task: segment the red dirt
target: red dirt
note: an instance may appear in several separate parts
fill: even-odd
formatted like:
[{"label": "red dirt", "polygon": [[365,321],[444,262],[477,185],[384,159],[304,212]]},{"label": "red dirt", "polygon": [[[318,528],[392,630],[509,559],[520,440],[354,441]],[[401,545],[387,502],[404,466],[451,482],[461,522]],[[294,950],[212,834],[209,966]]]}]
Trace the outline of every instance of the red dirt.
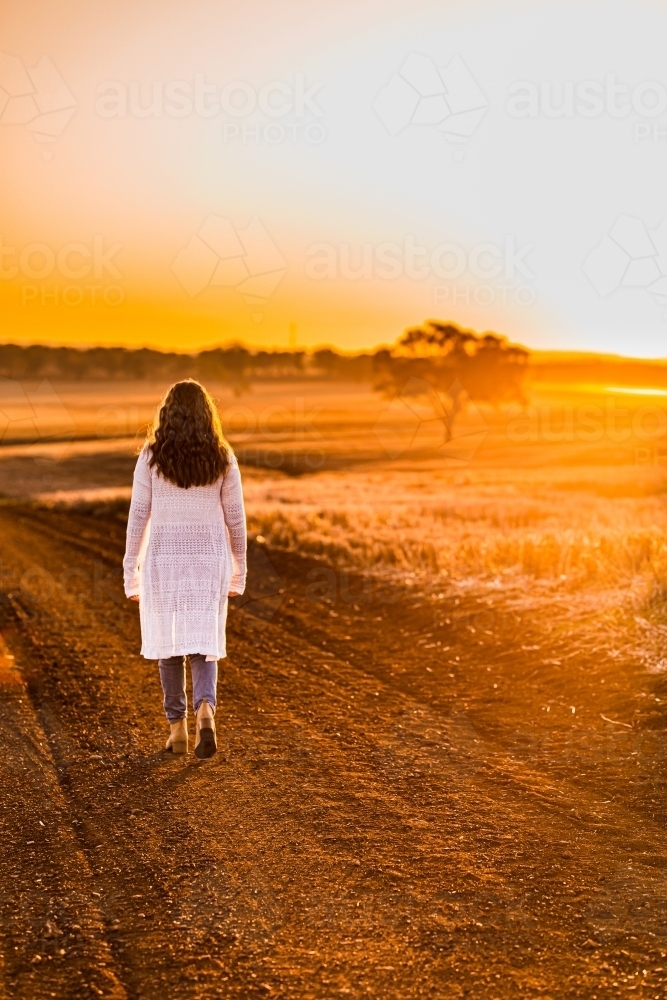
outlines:
[{"label": "red dirt", "polygon": [[174,759],[161,750],[166,736],[156,665],[140,658],[137,608],[122,598],[118,569],[124,543],[124,512],[60,513],[17,503],[0,508],[2,566],[0,628],[25,680],[19,684],[3,658],[1,715],[3,795],[0,998],[101,997],[121,998],[280,997],[476,998],[558,997],[665,996],[667,960],[664,740],[667,681],[629,664],[568,656],[568,637],[556,620],[519,620],[500,595],[441,596],[380,587],[295,556],[252,547],[250,595],[230,615],[230,657],[220,665],[219,754],[210,761]]}]

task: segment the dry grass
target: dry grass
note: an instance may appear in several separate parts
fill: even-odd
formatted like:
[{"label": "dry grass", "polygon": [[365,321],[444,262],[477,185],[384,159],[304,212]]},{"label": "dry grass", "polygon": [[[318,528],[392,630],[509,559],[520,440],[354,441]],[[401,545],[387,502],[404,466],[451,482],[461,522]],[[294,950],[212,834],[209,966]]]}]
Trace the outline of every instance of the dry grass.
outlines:
[{"label": "dry grass", "polygon": [[347,567],[413,576],[422,579],[488,582],[498,577],[526,577],[534,580],[569,581],[571,587],[602,587],[644,575],[667,584],[667,544],[664,533],[665,501],[661,495],[638,497],[604,497],[585,487],[571,489],[566,481],[545,483],[542,477],[519,474],[512,485],[487,473],[476,483],[471,473],[460,479],[430,470],[332,473],[298,478],[253,478],[247,482],[246,491],[251,526],[275,546],[296,549],[327,558]]},{"label": "dry grass", "polygon": [[250,527],[272,546],[306,553],[330,564],[388,578],[431,595],[432,599],[463,591],[496,595],[507,608],[523,615],[526,628],[551,632],[551,644],[557,656],[637,663],[653,673],[667,669],[665,657],[667,575],[666,502],[651,475],[643,485],[649,496],[622,496],[622,492],[637,492],[636,469],[592,470],[588,479],[571,482],[570,470],[555,470],[547,482],[543,472],[493,472],[460,474],[403,468],[394,470],[320,474],[305,478],[246,476],[246,496]]}]

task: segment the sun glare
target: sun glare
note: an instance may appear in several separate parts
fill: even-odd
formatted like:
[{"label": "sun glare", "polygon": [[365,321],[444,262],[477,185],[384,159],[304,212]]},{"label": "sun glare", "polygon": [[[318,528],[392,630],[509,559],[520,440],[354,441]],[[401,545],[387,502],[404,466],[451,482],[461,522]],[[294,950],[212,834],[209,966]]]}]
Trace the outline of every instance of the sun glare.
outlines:
[{"label": "sun glare", "polygon": [[631,395],[654,396],[667,396],[667,389],[662,388],[632,387],[620,387],[613,386],[609,387],[605,387],[604,391],[609,392],[626,394]]}]

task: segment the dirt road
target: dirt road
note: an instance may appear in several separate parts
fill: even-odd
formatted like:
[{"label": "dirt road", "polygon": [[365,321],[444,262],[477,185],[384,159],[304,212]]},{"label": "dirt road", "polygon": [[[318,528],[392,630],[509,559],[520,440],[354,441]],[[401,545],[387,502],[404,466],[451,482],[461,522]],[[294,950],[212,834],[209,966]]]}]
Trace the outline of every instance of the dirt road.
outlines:
[{"label": "dirt road", "polygon": [[230,616],[230,656],[221,664],[218,755],[210,761],[174,759],[161,751],[166,733],[155,664],[140,659],[137,608],[122,598],[118,568],[124,541],[124,512],[111,506],[87,513],[59,512],[8,501],[0,510],[1,593],[0,704],[2,808],[0,998],[316,997],[451,998],[665,996],[667,979],[666,769],[667,680],[599,653],[588,662],[569,655],[567,632],[558,621],[517,615],[498,592],[464,596],[425,594],[370,585],[326,566],[252,545],[249,597]]}]

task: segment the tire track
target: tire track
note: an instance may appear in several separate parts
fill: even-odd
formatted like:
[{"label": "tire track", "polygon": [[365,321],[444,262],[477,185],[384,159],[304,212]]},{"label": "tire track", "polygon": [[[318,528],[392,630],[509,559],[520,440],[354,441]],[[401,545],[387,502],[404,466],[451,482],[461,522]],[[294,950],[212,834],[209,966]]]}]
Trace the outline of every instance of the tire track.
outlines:
[{"label": "tire track", "polygon": [[[0,737],[6,753],[2,769],[3,803],[0,837],[3,847],[0,869],[5,887],[11,886],[11,899],[5,891],[0,898],[3,941],[2,982],[5,996],[34,1000],[55,996],[104,996],[114,1000],[127,1000],[128,996],[106,935],[103,915],[95,898],[100,896],[85,852],[74,834],[69,804],[59,779],[56,758],[18,669],[10,680],[6,672],[0,685]],[[3,619],[6,636],[15,637],[9,610],[5,605]]]}]

